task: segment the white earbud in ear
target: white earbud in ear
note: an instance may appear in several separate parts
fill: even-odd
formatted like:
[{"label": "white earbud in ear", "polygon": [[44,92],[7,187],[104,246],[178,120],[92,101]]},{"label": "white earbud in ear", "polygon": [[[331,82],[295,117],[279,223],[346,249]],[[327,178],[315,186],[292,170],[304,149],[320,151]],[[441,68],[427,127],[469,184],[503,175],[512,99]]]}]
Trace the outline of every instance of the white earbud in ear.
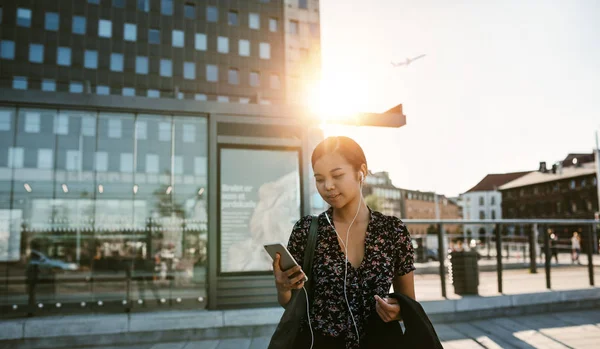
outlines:
[{"label": "white earbud in ear", "polygon": [[361,181],[360,179],[361,183],[364,181],[364,175],[361,171],[360,173],[361,177]]}]

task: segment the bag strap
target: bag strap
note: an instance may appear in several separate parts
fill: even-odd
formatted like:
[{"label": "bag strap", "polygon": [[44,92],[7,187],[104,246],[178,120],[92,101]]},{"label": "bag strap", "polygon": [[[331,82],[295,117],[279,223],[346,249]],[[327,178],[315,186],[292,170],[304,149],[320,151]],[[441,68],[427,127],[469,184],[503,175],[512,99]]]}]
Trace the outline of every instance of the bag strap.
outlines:
[{"label": "bag strap", "polygon": [[309,299],[312,299],[314,282],[312,276],[312,270],[314,254],[316,247],[318,227],[318,217],[311,216],[311,222],[307,242],[304,253],[303,270],[305,274],[308,278],[308,280],[305,286],[309,296]]}]

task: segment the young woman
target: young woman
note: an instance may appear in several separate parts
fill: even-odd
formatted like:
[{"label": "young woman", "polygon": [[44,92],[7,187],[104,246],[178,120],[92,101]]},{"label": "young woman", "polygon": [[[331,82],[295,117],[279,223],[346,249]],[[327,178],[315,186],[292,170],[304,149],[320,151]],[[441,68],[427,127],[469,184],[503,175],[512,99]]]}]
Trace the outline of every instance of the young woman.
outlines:
[{"label": "young woman", "polygon": [[[409,234],[405,226],[398,218],[384,215],[367,207],[362,196],[362,184],[367,175],[367,162],[362,148],[349,137],[330,137],[321,142],[312,153],[312,163],[317,189],[323,199],[330,205],[329,209],[318,216],[318,235],[312,274],[307,276],[314,280],[314,298],[310,307],[310,324],[306,321],[301,329],[295,348],[310,348],[314,333],[314,349],[324,348],[331,349],[343,348],[350,349],[364,348],[369,339],[368,326],[374,315],[387,322],[400,320],[400,307],[395,300],[385,298],[393,284],[394,290],[415,299],[414,282],[414,253]],[[281,270],[278,255],[273,264],[279,302],[283,307],[290,301],[292,289],[301,289],[304,285],[304,274],[299,266],[285,271]],[[300,219],[294,226],[288,244],[288,249],[299,265],[303,265],[304,250],[307,243],[311,215]]]}]

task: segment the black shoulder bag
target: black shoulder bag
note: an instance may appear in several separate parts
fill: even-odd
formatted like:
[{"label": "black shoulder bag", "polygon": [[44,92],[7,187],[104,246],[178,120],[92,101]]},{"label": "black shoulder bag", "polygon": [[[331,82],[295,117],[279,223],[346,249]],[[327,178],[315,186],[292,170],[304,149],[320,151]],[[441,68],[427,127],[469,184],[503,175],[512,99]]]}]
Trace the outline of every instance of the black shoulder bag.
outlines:
[{"label": "black shoulder bag", "polygon": [[[304,294],[304,290],[300,289],[298,290],[292,290],[292,296],[288,304],[286,305],[284,313],[271,339],[268,349],[292,349],[299,333],[302,319],[307,316],[307,309],[306,298]],[[307,242],[304,253],[303,270],[308,279],[304,286],[308,294],[310,302],[312,302],[314,283],[312,277],[312,269],[314,253],[317,239],[318,217],[312,217]]]}]

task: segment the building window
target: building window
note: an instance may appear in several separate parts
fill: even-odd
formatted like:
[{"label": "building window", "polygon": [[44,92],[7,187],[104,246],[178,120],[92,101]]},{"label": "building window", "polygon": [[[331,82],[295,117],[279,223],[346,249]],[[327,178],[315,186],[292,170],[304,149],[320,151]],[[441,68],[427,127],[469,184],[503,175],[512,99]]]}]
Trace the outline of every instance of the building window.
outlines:
[{"label": "building window", "polygon": [[125,96],[135,96],[136,94],[135,88],[128,87],[124,87],[122,90],[122,95]]},{"label": "building window", "polygon": [[223,54],[229,53],[229,40],[227,37],[223,37],[219,36],[218,39],[217,44],[218,52],[221,53],[225,53]]},{"label": "building window", "polygon": [[252,29],[256,29],[256,30],[260,29],[260,18],[259,14],[255,13],[250,13],[249,16],[249,28]]},{"label": "building window", "polygon": [[113,7],[118,8],[124,8],[125,6],[125,0],[114,0],[112,1]]},{"label": "building window", "polygon": [[228,24],[231,26],[237,26],[239,21],[238,18],[238,12],[232,10],[228,12]]},{"label": "building window", "polygon": [[98,85],[96,88],[96,93],[99,95],[109,95],[110,93],[110,88],[107,86],[102,85]]},{"label": "building window", "polygon": [[272,104],[270,100],[266,99],[261,99],[260,102],[261,105],[270,105]]},{"label": "building window", "polygon": [[243,97],[239,99],[239,103],[242,104],[249,104],[250,102],[250,98]]},{"label": "building window", "polygon": [[67,47],[58,47],[57,52],[57,64],[61,66],[70,66],[71,64],[71,48]]},{"label": "building window", "polygon": [[576,181],[574,180],[573,179],[570,183],[570,188],[572,189],[576,189]]},{"label": "building window", "polygon": [[27,133],[39,133],[41,124],[40,126],[41,121],[40,117],[40,113],[36,112],[27,112],[25,115],[25,120],[24,131]]},{"label": "building window", "polygon": [[270,18],[269,21],[269,31],[272,32],[277,32],[278,28],[278,19],[276,18]]},{"label": "building window", "polygon": [[100,4],[100,0],[88,0],[88,3],[93,4],[99,5]]},{"label": "building window", "polygon": [[120,156],[120,172],[127,173],[132,173],[133,171],[133,154],[131,153],[121,153]]},{"label": "building window", "polygon": [[258,87],[260,84],[260,75],[258,72],[254,71],[252,72],[250,72],[250,79],[249,77],[250,82],[250,86],[254,87]]},{"label": "building window", "polygon": [[96,152],[95,155],[94,169],[98,172],[107,172],[108,170],[108,153],[106,152]]},{"label": "building window", "polygon": [[194,174],[199,176],[208,174],[207,173],[207,158],[205,157],[194,157]]},{"label": "building window", "polygon": [[108,38],[112,37],[112,22],[109,20],[101,20],[103,19],[99,20],[98,32],[98,36]]},{"label": "building window", "polygon": [[270,87],[273,89],[280,89],[281,85],[279,75],[275,74],[271,74],[270,77]]},{"label": "building window", "polygon": [[307,9],[308,7],[308,0],[298,0],[298,7],[302,9]]},{"label": "building window", "polygon": [[93,50],[86,50],[84,53],[84,67],[88,69],[97,69],[98,67],[98,55],[97,51]]},{"label": "building window", "polygon": [[166,15],[173,15],[173,0],[161,0],[161,14]]},{"label": "building window", "polygon": [[80,82],[71,82],[69,85],[69,92],[72,93],[82,93],[83,91],[83,84]]},{"label": "building window", "polygon": [[260,43],[259,48],[259,54],[261,59],[269,59],[271,58],[270,49],[270,44],[268,43]]},{"label": "building window", "polygon": [[119,119],[109,119],[108,122],[108,138],[121,138],[122,134],[122,121]]},{"label": "building window", "polygon": [[150,98],[160,98],[160,94],[159,90],[149,89],[147,92],[147,97]]},{"label": "building window", "polygon": [[42,91],[45,91],[52,92],[56,91],[56,84],[55,80],[49,79],[45,79],[43,80],[42,81]]},{"label": "building window", "polygon": [[479,214],[479,219],[485,219],[485,213],[484,211],[480,211]]},{"label": "building window", "polygon": [[184,17],[187,19],[195,19],[196,15],[196,9],[195,4],[191,3],[186,3],[184,6]]},{"label": "building window", "polygon": [[228,103],[230,101],[228,96],[217,96],[217,101],[221,103]]},{"label": "building window", "polygon": [[212,82],[217,82],[218,80],[218,67],[215,65],[206,65],[206,73],[207,81]]},{"label": "building window", "polygon": [[24,148],[18,147],[9,147],[8,150],[8,167],[11,168],[23,168],[24,166]]},{"label": "building window", "polygon": [[195,94],[194,99],[197,101],[205,101],[207,100],[207,96],[204,94]]},{"label": "building window", "polygon": [[250,42],[247,40],[239,40],[238,50],[240,56],[246,56],[244,57],[250,56]]},{"label": "building window", "polygon": [[137,6],[139,10],[145,12],[149,12],[150,10],[150,0],[137,0]]},{"label": "building window", "polygon": [[491,204],[492,206],[495,205],[495,198],[493,195],[491,198]]},{"label": "building window", "polygon": [[239,70],[234,68],[230,68],[229,71],[228,78],[229,84],[236,85],[240,84],[239,83]]},{"label": "building window", "polygon": [[171,77],[172,75],[172,61],[169,59],[161,59],[160,62],[160,76],[167,77]]},{"label": "building window", "polygon": [[26,77],[20,76],[16,76],[14,77],[13,78],[13,89],[20,90],[27,90],[28,88],[28,81]]},{"label": "building window", "polygon": [[181,156],[177,156],[177,155],[173,157],[174,163],[174,174],[179,175],[180,175],[184,174],[183,157]]},{"label": "building window", "polygon": [[169,122],[159,122],[159,132],[158,137],[159,141],[163,141],[167,142],[171,141],[171,123]]},{"label": "building window", "polygon": [[124,40],[129,41],[135,42],[137,39],[137,24],[125,23],[124,26]]},{"label": "building window", "polygon": [[183,142],[188,143],[194,143],[196,140],[196,125],[192,124],[184,124],[183,127]]},{"label": "building window", "polygon": [[13,60],[15,56],[15,45],[14,41],[7,40],[4,40],[0,41],[0,58]]},{"label": "building window", "polygon": [[74,16],[72,22],[72,33],[75,34],[84,35],[86,32],[86,18],[82,16]]},{"label": "building window", "polygon": [[30,9],[22,8],[18,8],[17,11],[17,26],[26,27],[31,27],[31,22],[32,14]]},{"label": "building window", "polygon": [[173,47],[184,47],[184,32],[180,30],[173,30],[172,35],[172,43]]},{"label": "building window", "polygon": [[45,29],[51,31],[58,31],[59,27],[59,17],[58,13],[51,12],[47,12],[45,15]]},{"label": "building window", "polygon": [[197,33],[195,36],[195,49],[201,51],[206,51],[207,49],[207,41],[206,36],[205,34]]},{"label": "building window", "polygon": [[44,57],[44,46],[41,44],[30,44],[29,51],[29,61],[33,63],[43,63]]},{"label": "building window", "polygon": [[147,138],[147,122],[143,121],[142,121],[138,119],[135,123],[135,139],[140,140],[146,140]]},{"label": "building window", "polygon": [[61,135],[66,135],[68,134],[69,122],[69,114],[59,113],[54,115],[54,121],[54,125],[53,123],[54,129],[53,128],[54,134]]},{"label": "building window", "polygon": [[113,71],[118,72],[122,72],[123,70],[123,54],[117,53],[112,53],[111,55],[110,70]]},{"label": "building window", "polygon": [[479,200],[479,206],[483,206],[485,205],[484,201],[484,197],[480,197]]},{"label": "building window", "polygon": [[51,149],[38,149],[38,157],[37,162],[38,166],[36,166],[40,169],[52,169],[54,161],[53,160],[53,150]]},{"label": "building window", "polygon": [[149,32],[148,40],[150,44],[160,44],[160,31],[156,29],[150,29]]},{"label": "building window", "polygon": [[68,171],[76,171],[80,170],[79,151],[77,150],[67,150],[66,153],[66,164],[65,169]]},{"label": "building window", "polygon": [[184,62],[184,78],[187,79],[192,80],[196,79],[195,67],[195,63],[193,62]]},{"label": "building window", "polygon": [[299,33],[299,22],[295,20],[290,20],[289,25],[289,30],[290,34],[294,35],[298,35]]},{"label": "building window", "polygon": [[85,116],[81,118],[81,132],[83,136],[94,137],[95,137],[96,133],[96,118],[93,116]]},{"label": "building window", "polygon": [[148,74],[148,57],[142,56],[137,56],[136,59],[136,74]]},{"label": "building window", "polygon": [[496,212],[497,211],[493,210],[491,212],[491,217],[492,219],[496,219]]},{"label": "building window", "polygon": [[206,10],[206,20],[209,22],[215,22],[215,24],[218,20],[218,10],[216,7],[212,6],[208,6]]},{"label": "building window", "polygon": [[146,173],[156,174],[159,173],[159,156],[155,154],[146,154]]}]

